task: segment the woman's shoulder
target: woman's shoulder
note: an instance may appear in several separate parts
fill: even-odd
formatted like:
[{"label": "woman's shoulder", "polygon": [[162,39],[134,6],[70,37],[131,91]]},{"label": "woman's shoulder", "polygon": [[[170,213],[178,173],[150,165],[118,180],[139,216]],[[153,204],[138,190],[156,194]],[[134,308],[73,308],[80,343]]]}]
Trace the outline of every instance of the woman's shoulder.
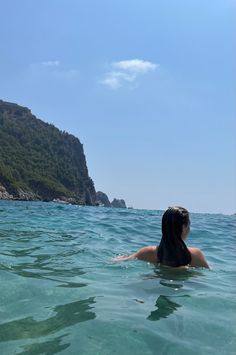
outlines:
[{"label": "woman's shoulder", "polygon": [[144,260],[150,262],[156,263],[157,261],[157,251],[158,247],[156,246],[146,246],[141,249],[136,253],[135,257],[141,260]]},{"label": "woman's shoulder", "polygon": [[209,266],[202,251],[198,248],[194,247],[188,247],[188,249],[191,255],[191,266],[196,267],[204,267],[209,268]]},{"label": "woman's shoulder", "polygon": [[147,246],[142,248],[135,253],[127,256],[119,256],[112,259],[115,261],[122,261],[136,259],[136,258],[142,260],[155,263],[157,262],[157,246]]}]

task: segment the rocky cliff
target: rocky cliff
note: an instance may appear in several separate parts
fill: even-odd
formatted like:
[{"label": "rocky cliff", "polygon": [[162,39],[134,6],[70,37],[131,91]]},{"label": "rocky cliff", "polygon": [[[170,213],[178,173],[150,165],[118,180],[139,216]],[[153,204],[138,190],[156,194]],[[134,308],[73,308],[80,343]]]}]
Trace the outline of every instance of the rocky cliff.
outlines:
[{"label": "rocky cliff", "polygon": [[52,125],[44,122],[33,115],[29,109],[18,105],[0,100],[0,199],[40,200],[49,201],[54,199],[61,200],[72,203],[92,205],[96,204],[96,194],[93,181],[89,176],[82,144],[80,143],[79,139],[70,134],[61,131]]},{"label": "rocky cliff", "polygon": [[111,207],[111,204],[107,195],[104,193],[100,191],[99,190],[96,194],[96,200],[98,205],[106,207]]},{"label": "rocky cliff", "polygon": [[115,197],[111,203],[111,207],[118,208],[127,208],[126,205],[125,201],[122,199],[117,199]]},{"label": "rocky cliff", "polygon": [[110,202],[108,196],[104,193],[100,191],[99,190],[96,194],[97,198],[96,201],[97,205],[105,207],[122,208],[127,208],[126,205],[125,201],[122,199],[118,199],[114,198],[112,202]]}]

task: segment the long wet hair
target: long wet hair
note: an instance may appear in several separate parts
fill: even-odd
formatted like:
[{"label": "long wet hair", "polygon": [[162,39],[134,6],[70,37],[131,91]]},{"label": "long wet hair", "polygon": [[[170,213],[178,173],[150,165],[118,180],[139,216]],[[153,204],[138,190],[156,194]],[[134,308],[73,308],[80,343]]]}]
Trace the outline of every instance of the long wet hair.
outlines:
[{"label": "long wet hair", "polygon": [[165,265],[175,267],[182,266],[190,264],[191,260],[191,255],[185,243],[181,237],[183,226],[187,227],[190,223],[189,215],[188,211],[184,208],[180,207],[169,207],[165,212],[162,218],[162,238],[160,244],[158,248],[158,255],[159,263]]}]

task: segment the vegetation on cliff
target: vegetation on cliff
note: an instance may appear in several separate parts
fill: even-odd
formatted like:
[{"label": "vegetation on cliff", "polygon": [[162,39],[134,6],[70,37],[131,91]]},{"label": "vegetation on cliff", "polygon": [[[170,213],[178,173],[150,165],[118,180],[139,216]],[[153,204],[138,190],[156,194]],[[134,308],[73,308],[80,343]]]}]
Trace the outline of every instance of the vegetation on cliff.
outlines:
[{"label": "vegetation on cliff", "polygon": [[94,205],[96,200],[96,194],[93,182],[89,176],[82,144],[80,143],[79,139],[70,134],[61,131],[51,124],[46,123],[35,117],[28,108],[22,107],[16,104],[8,103],[0,100],[0,184],[10,194],[15,198],[24,199],[36,199],[49,201],[55,199],[60,199],[74,203]]}]

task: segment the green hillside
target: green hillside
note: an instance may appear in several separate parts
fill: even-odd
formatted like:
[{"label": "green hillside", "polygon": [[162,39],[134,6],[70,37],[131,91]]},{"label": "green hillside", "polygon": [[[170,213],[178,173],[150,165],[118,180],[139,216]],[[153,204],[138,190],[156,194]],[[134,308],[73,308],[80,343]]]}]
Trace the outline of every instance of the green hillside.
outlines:
[{"label": "green hillside", "polygon": [[48,124],[36,118],[29,109],[20,106],[16,104],[8,103],[0,100],[0,183],[15,199],[36,199],[48,201],[55,199],[60,199],[79,204],[95,204],[96,196],[93,182],[89,176],[82,144],[80,143],[79,139],[65,132],[62,132],[51,124]]}]

